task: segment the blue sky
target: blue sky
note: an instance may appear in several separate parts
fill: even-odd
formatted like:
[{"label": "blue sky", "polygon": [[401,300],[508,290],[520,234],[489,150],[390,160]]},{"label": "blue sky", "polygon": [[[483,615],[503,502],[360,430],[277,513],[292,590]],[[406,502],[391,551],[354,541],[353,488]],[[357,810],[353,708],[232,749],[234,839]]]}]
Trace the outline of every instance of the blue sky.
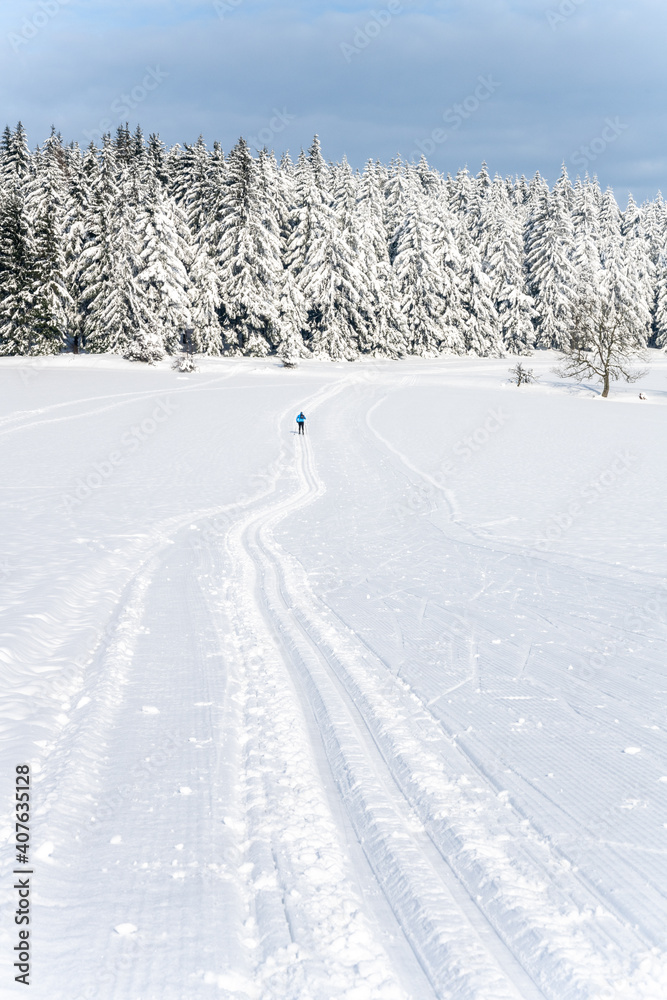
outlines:
[{"label": "blue sky", "polygon": [[437,169],[454,172],[465,163],[476,173],[485,158],[491,172],[532,175],[537,170],[553,182],[564,159],[571,174],[597,173],[603,186],[611,185],[622,203],[630,190],[640,201],[661,189],[667,197],[666,106],[667,61],[663,53],[667,28],[667,4],[662,0],[381,0],[370,6],[350,0],[333,4],[237,0],[1,0],[0,13],[2,124],[23,120],[33,146],[47,135],[52,122],[69,139],[86,145],[91,137],[126,120],[160,134],[166,143],[193,142],[201,132],[209,143],[218,138],[227,151],[242,133],[251,142],[297,153],[319,132],[327,159],[345,156],[359,168],[368,158],[415,157],[423,149]]}]

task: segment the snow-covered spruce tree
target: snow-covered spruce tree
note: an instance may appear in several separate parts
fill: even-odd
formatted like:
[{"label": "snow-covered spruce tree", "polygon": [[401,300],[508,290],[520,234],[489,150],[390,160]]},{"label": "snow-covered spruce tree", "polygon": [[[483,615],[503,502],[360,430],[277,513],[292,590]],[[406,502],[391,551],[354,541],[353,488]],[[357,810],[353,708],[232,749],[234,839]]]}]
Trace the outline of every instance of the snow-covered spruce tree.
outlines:
[{"label": "snow-covered spruce tree", "polygon": [[443,271],[439,264],[433,221],[428,217],[422,198],[414,196],[406,212],[406,218],[393,239],[393,264],[396,274],[401,307],[408,333],[410,353],[433,357],[442,351],[464,352],[464,342],[462,334],[450,326],[444,315],[447,301]]},{"label": "snow-covered spruce tree", "polygon": [[601,241],[599,207],[595,186],[587,177],[584,184],[578,179],[573,189],[572,208],[573,236],[572,262],[575,278],[573,301],[575,310],[579,301],[589,303],[597,295],[600,286],[599,277],[601,266]]},{"label": "snow-covered spruce tree", "polygon": [[161,337],[156,330],[144,327],[130,342],[123,353],[123,357],[128,361],[141,362],[153,365],[164,358],[165,352]]},{"label": "snow-covered spruce tree", "polygon": [[277,193],[276,202],[277,206],[281,238],[281,259],[286,263],[286,249],[291,234],[296,200],[295,168],[288,153],[284,153],[276,173]]},{"label": "snow-covered spruce tree", "polygon": [[0,355],[29,355],[45,353],[34,312],[36,279],[34,232],[26,210],[25,202],[17,186],[0,195]]},{"label": "snow-covered spruce tree", "polygon": [[651,237],[644,223],[641,209],[637,208],[631,195],[627,209],[623,215],[621,228],[624,239],[624,255],[634,286],[634,292],[642,313],[646,310],[653,314],[656,304],[656,267],[652,258],[653,250]]},{"label": "snow-covered spruce tree", "polygon": [[404,221],[406,208],[416,194],[414,187],[414,178],[407,165],[398,157],[391,161],[383,191],[384,195],[384,206],[383,215],[390,255],[395,244],[396,235]]},{"label": "snow-covered spruce tree", "polygon": [[331,182],[329,170],[322,157],[319,140],[316,135],[308,154],[301,150],[294,172],[292,194],[287,230],[284,241],[284,262],[294,273],[297,277],[301,274],[314,232],[323,225],[323,221],[328,217],[332,205]]},{"label": "snow-covered spruce tree", "polygon": [[222,329],[220,321],[221,301],[215,251],[217,226],[200,230],[197,240],[192,248],[189,272],[189,305],[193,334],[193,348],[195,352],[211,355],[219,355],[222,350]]},{"label": "snow-covered spruce tree", "polygon": [[[483,164],[478,176],[469,180],[465,213],[464,211],[460,216],[461,233],[463,229],[463,222],[474,244],[478,251],[481,261],[485,263],[490,235],[490,222],[493,214],[491,203],[492,184],[486,169],[486,164]],[[464,237],[462,247],[466,241]]]},{"label": "snow-covered spruce tree", "polygon": [[[113,147],[107,138],[102,153],[102,165],[93,190],[91,206],[86,223],[87,239],[81,255],[77,279],[81,292],[81,303],[83,307],[83,330],[86,349],[92,353],[111,352],[136,357],[138,351],[155,358],[163,349],[142,288],[137,279],[137,267],[140,249],[137,232],[137,205],[133,198],[133,186],[127,171],[118,167]],[[135,340],[139,346],[136,350],[133,346]]]},{"label": "snow-covered spruce tree", "polygon": [[536,345],[543,348],[558,347],[569,342],[576,284],[576,275],[572,261],[574,234],[572,220],[563,195],[555,191],[550,193],[542,189],[539,194],[537,204],[528,221],[525,238],[529,286],[536,302]]},{"label": "snow-covered spruce tree", "polygon": [[314,218],[323,202],[322,194],[316,184],[312,170],[305,153],[302,149],[294,170],[293,185],[293,195],[287,220],[284,220],[281,236],[282,252],[281,256],[285,267],[291,270],[296,279],[302,272],[314,225]]},{"label": "snow-covered spruce tree", "polygon": [[[559,199],[563,207],[566,212],[572,214],[575,200],[574,189],[568,174],[567,168],[564,161],[561,167],[561,173],[553,188],[554,193]],[[536,181],[536,186],[540,186],[541,179],[538,172],[535,179]]]},{"label": "snow-covered spruce tree", "polygon": [[190,252],[188,269],[189,281],[189,308],[193,333],[193,347],[196,353],[219,355],[222,351],[222,328],[220,318],[222,304],[217,259],[217,247],[219,239],[219,215],[226,179],[226,163],[221,149],[215,148],[211,157],[201,136],[193,146],[186,146],[184,151],[174,146],[167,156],[167,169],[170,179],[170,189],[179,210],[184,213],[188,224]]},{"label": "snow-covered spruce tree", "polygon": [[75,354],[84,346],[85,338],[84,320],[86,310],[83,294],[81,259],[84,247],[88,245],[92,237],[87,228],[92,215],[93,192],[98,184],[100,169],[97,150],[92,142],[83,155],[77,146],[66,148],[68,181],[64,227],[65,257],[65,275],[66,285],[72,301],[72,309],[68,340]]},{"label": "snow-covered spruce tree", "polygon": [[358,239],[358,235],[355,231],[355,221],[358,192],[358,179],[354,174],[345,156],[341,163],[334,167],[332,173],[332,207],[340,229],[348,231],[351,239]]},{"label": "snow-covered spruce tree", "polygon": [[284,360],[296,360],[304,355],[303,333],[307,324],[307,313],[304,296],[292,271],[288,268],[284,268],[281,274],[281,288],[278,306],[278,318],[276,324],[277,353]]},{"label": "snow-covered spruce tree", "polygon": [[316,186],[320,192],[323,202],[328,203],[331,199],[331,181],[330,170],[321,152],[321,144],[319,136],[315,134],[313,141],[308,151],[308,160]]},{"label": "snow-covered spruce tree", "polygon": [[660,191],[654,200],[643,205],[641,216],[641,226],[647,242],[647,249],[651,263],[652,287],[650,291],[651,297],[652,328],[650,342],[656,346],[665,346],[667,342],[667,335],[664,295],[665,274],[664,273],[667,225],[667,206]]},{"label": "snow-covered spruce tree", "polygon": [[0,146],[0,161],[2,166],[1,175],[2,184],[5,188],[21,186],[26,182],[32,169],[32,161],[26,131],[20,121],[13,131],[7,126],[4,131]]},{"label": "snow-covered spruce tree", "polygon": [[364,352],[379,356],[394,358],[405,357],[409,352],[409,333],[407,323],[401,307],[399,279],[396,271],[388,261],[383,259],[376,263],[376,277],[374,285],[374,300],[372,320],[360,344]]},{"label": "snow-covered spruce tree", "polygon": [[408,348],[408,331],[400,305],[397,275],[391,264],[384,212],[384,197],[381,178],[375,163],[368,161],[361,180],[353,225],[358,234],[360,252],[363,256],[363,269],[368,283],[367,294],[370,299],[367,309],[370,313],[369,321],[360,333],[359,345],[361,352],[396,358],[405,356]]},{"label": "snow-covered spruce tree", "polygon": [[366,285],[353,247],[350,243],[347,231],[342,231],[332,209],[322,206],[308,248],[300,282],[309,309],[308,322],[308,346],[314,355],[327,355],[334,360],[353,360],[358,354],[358,334],[365,329],[366,316],[362,311],[364,304],[359,289]]},{"label": "snow-covered spruce tree", "polygon": [[625,327],[631,340],[645,347],[648,343],[652,325],[651,304],[646,294],[638,294],[637,289],[641,288],[642,282],[633,246],[628,247],[627,239],[619,243],[611,242],[603,247],[604,275],[603,289],[607,287],[613,290],[613,298],[617,311],[623,314]]},{"label": "snow-covered spruce tree", "polygon": [[521,217],[512,209],[505,187],[494,182],[490,202],[492,209],[488,232],[486,271],[491,283],[491,293],[496,311],[499,336],[504,350],[512,354],[530,354],[534,339],[533,318],[535,314],[534,302],[527,289],[523,249],[523,235]]},{"label": "snow-covered spruce tree", "polygon": [[0,212],[0,354],[43,354],[45,346],[34,309],[37,280],[34,223],[28,204],[28,194],[34,169],[27,143],[27,137],[20,122],[14,131],[5,129],[0,147],[1,159]]},{"label": "snow-covered spruce tree", "polygon": [[189,233],[184,216],[173,201],[166,196],[157,177],[150,170],[145,181],[137,221],[137,231],[139,247],[137,283],[161,344],[171,354],[179,347],[181,330],[191,327],[190,301],[190,280],[185,267],[190,258]]},{"label": "snow-covered spruce tree", "polygon": [[[193,237],[197,238],[202,229],[209,225],[215,220],[217,211],[217,202],[220,192],[217,182],[219,179],[202,136],[191,146],[186,145],[184,151],[168,157],[168,170],[171,179],[170,192],[177,204],[184,212]],[[223,165],[217,164],[217,173],[224,170],[224,157]]]},{"label": "snow-covered spruce tree", "polygon": [[658,348],[667,348],[667,251],[664,257],[660,260],[657,270],[656,293],[656,304],[654,321],[655,337],[655,343]]},{"label": "snow-covered spruce tree", "polygon": [[170,183],[169,162],[166,149],[158,134],[156,133],[150,133],[146,150],[146,164],[151,173],[159,182],[165,191],[169,190]]},{"label": "snow-covered spruce tree", "polygon": [[361,352],[368,352],[371,348],[377,286],[375,248],[368,241],[369,232],[360,224],[358,212],[359,178],[354,175],[345,157],[341,163],[333,169],[332,214],[335,232],[340,233],[344,240],[343,250],[349,248],[351,255],[349,263],[350,272],[355,274],[357,296],[351,328],[357,349]]},{"label": "snow-covered spruce tree", "polygon": [[448,177],[447,186],[450,210],[461,220],[470,214],[476,195],[475,181],[470,175],[467,167],[458,170],[455,178]]},{"label": "snow-covered spruce tree", "polygon": [[277,320],[281,270],[279,229],[276,209],[269,192],[262,190],[258,181],[256,164],[245,141],[241,138],[229,155],[227,163],[227,182],[220,211],[221,218],[217,252],[226,351],[254,356],[266,356],[274,345],[274,330]]},{"label": "snow-covered spruce tree", "polygon": [[461,273],[462,297],[465,316],[463,330],[465,345],[468,352],[480,356],[500,356],[504,353],[497,310],[494,299],[494,291],[492,281],[484,269],[480,249],[469,234],[462,246],[462,255],[463,263]]},{"label": "snow-covered spruce tree", "polygon": [[[598,249],[607,284],[614,289],[615,299],[624,313],[630,334],[639,343],[646,345],[649,341],[654,322],[655,294],[655,283],[652,277],[650,285],[646,280],[648,271],[653,276],[655,269],[645,245],[638,253],[638,242],[633,240],[631,235],[622,236],[622,218],[612,192],[608,190],[601,198],[599,243]],[[643,235],[640,243],[645,244]]]},{"label": "snow-covered spruce tree", "polygon": [[[312,177],[305,155],[302,150],[298,168],[294,167],[288,154],[283,155],[277,175],[278,190],[277,205],[280,234],[280,255],[283,266],[280,278],[280,295],[278,305],[278,318],[275,329],[277,352],[284,361],[294,361],[308,353],[303,338],[307,325],[308,312],[299,281],[305,255],[310,227],[303,227],[305,217],[301,210],[298,191],[307,189]],[[297,172],[300,180],[297,184]]]},{"label": "snow-covered spruce tree", "polygon": [[351,359],[358,354],[360,340],[366,336],[373,305],[368,275],[360,256],[366,254],[355,226],[357,183],[347,163],[343,162],[331,177],[321,155],[319,140],[316,135],[307,158],[302,153],[296,166],[295,191],[299,205],[293,214],[292,229],[286,244],[285,267],[295,275],[304,300],[307,316],[305,339],[308,350],[318,355],[328,355],[336,360]]},{"label": "snow-covered spruce tree", "polygon": [[608,188],[602,195],[599,214],[599,238],[600,244],[599,251],[603,266],[606,253],[607,245],[619,245],[622,241],[621,223],[622,219],[620,211],[612,190]]},{"label": "snow-covered spruce tree", "polygon": [[465,225],[464,220],[458,220],[450,210],[443,191],[441,196],[432,207],[433,241],[436,265],[438,269],[441,287],[440,292],[443,303],[443,309],[441,321],[442,330],[440,350],[449,352],[460,353],[465,347],[465,333],[468,316],[465,285],[464,264],[459,245]]},{"label": "snow-covered spruce tree", "polygon": [[265,149],[255,158],[239,147],[228,160],[218,144],[165,148],[155,134],[145,141],[141,128],[125,125],[83,154],[54,135],[31,154],[21,124],[0,137],[0,208],[4,221],[2,351],[50,351],[88,341],[88,348],[149,357],[176,346],[178,329],[190,322],[196,351],[262,354],[273,350],[350,357],[358,353],[392,356],[470,350],[477,354],[520,353],[565,342],[580,300],[588,304],[601,291],[601,276],[614,283],[628,322],[642,340],[667,347],[667,209],[661,197],[638,207],[631,198],[621,215],[610,191],[603,196],[595,178],[571,183],[564,168],[552,191],[541,177],[491,180],[484,164],[475,178],[465,169],[445,179],[422,158],[418,163],[369,164],[361,177],[344,162],[327,165],[317,137],[295,166],[286,153],[279,164]]},{"label": "snow-covered spruce tree", "polygon": [[282,167],[278,165],[274,153],[263,148],[257,158],[258,185],[263,198],[266,193],[273,207],[279,236],[280,258],[284,262],[285,242],[290,230],[291,211],[293,206],[293,179],[291,162],[288,155],[282,158]]},{"label": "snow-covered spruce tree", "polygon": [[66,344],[73,316],[73,303],[66,281],[67,269],[65,231],[67,212],[67,196],[66,177],[67,161],[59,136],[53,132],[45,144],[37,172],[28,188],[28,210],[34,222],[34,327],[37,353],[50,354],[59,353]]}]

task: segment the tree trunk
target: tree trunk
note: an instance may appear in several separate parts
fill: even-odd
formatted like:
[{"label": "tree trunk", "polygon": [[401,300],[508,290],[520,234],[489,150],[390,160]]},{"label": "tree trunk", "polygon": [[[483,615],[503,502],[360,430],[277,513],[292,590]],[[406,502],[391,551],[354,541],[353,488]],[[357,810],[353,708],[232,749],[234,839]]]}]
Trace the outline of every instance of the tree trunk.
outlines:
[{"label": "tree trunk", "polygon": [[79,340],[78,335],[75,335],[73,339],[73,354],[78,354],[79,352]]},{"label": "tree trunk", "polygon": [[610,381],[609,372],[605,369],[604,376],[604,382],[603,387],[602,398],[608,397],[609,393],[610,385]]}]

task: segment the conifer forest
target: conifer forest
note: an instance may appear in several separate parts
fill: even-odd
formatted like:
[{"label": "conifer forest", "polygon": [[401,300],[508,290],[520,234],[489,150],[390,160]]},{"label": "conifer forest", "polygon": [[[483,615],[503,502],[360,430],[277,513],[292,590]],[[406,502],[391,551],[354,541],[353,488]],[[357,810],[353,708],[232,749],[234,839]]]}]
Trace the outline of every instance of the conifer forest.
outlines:
[{"label": "conifer forest", "polygon": [[445,176],[422,161],[368,162],[363,171],[324,159],[318,137],[296,160],[264,150],[254,154],[242,138],[229,152],[203,142],[166,148],[157,135],[123,127],[85,150],[54,132],[32,151],[22,125],[5,129],[0,145],[0,355],[47,355],[67,351],[106,352],[150,362],[180,351],[184,340],[199,354],[327,358],[350,361],[360,356],[519,355],[567,345],[577,315],[603,309],[637,346],[667,347],[667,209],[660,193],[651,201],[619,207],[611,190],[602,191],[595,177],[571,180],[565,168],[552,187],[538,172],[532,179],[490,176],[484,163],[476,176],[465,169]]}]

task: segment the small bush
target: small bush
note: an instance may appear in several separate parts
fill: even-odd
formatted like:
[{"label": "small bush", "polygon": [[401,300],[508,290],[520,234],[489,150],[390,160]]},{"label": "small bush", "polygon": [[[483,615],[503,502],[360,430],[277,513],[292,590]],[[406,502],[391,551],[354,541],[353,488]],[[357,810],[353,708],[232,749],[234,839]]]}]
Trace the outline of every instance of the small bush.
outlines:
[{"label": "small bush", "polygon": [[172,365],[173,369],[183,373],[197,372],[199,370],[192,355],[187,354],[175,359]]},{"label": "small bush", "polygon": [[534,374],[533,370],[524,368],[523,364],[520,361],[514,368],[509,369],[510,381],[518,386],[525,384],[531,384],[536,382],[537,378]]},{"label": "small bush", "polygon": [[145,334],[129,346],[124,355],[125,359],[135,362],[142,362],[154,365],[164,357],[164,351],[159,336],[152,334]]}]

